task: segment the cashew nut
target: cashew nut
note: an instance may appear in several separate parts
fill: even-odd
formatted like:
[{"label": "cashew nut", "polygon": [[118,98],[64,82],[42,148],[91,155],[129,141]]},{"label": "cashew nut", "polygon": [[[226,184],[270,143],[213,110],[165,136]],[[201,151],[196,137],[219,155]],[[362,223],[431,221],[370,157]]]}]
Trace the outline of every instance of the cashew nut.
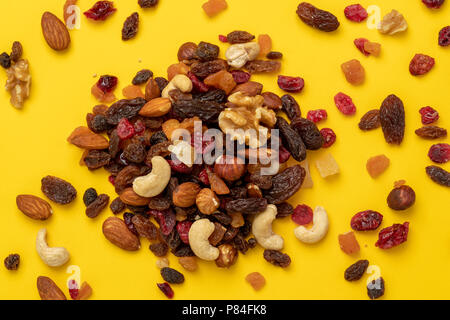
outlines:
[{"label": "cashew nut", "polygon": [[171,175],[171,169],[169,164],[163,157],[159,156],[154,156],[151,161],[152,165],[152,171],[148,175],[139,177],[136,178],[133,183],[133,191],[140,196],[150,198],[158,195],[164,190],[168,183],[170,179]]},{"label": "cashew nut", "polygon": [[255,237],[257,241],[263,248],[271,250],[280,250],[284,247],[284,242],[283,238],[279,235],[275,234],[272,230],[272,223],[276,217],[277,213],[277,207],[271,204],[267,206],[267,209],[263,212],[257,215],[254,219],[252,227],[252,232]]},{"label": "cashew nut", "polygon": [[69,260],[70,256],[69,252],[65,248],[61,247],[49,247],[46,241],[47,230],[44,228],[38,231],[36,242],[36,249],[40,257],[44,263],[51,267],[58,267],[63,265]]},{"label": "cashew nut", "polygon": [[260,47],[258,43],[252,42],[247,43],[235,44],[230,46],[227,50],[225,54],[227,61],[229,65],[235,68],[240,68],[244,66],[248,61],[251,61],[257,58],[260,52]]},{"label": "cashew nut", "polygon": [[328,230],[329,224],[328,217],[326,212],[324,208],[320,206],[317,206],[314,211],[313,222],[313,227],[310,229],[305,228],[304,226],[300,226],[295,229],[294,233],[297,239],[305,243],[312,244],[318,242],[324,238]]},{"label": "cashew nut", "polygon": [[178,74],[177,76],[176,74],[163,90],[161,94],[161,97],[166,98],[170,98],[169,93],[171,90],[178,89],[182,92],[184,93],[191,92],[193,87],[192,82],[187,76],[182,74]]},{"label": "cashew nut", "polygon": [[194,149],[191,145],[191,144],[183,140],[177,140],[173,142],[173,145],[168,146],[168,151],[172,152],[177,158],[180,161],[186,165],[186,166],[191,167],[195,163],[196,155]]},{"label": "cashew nut", "polygon": [[218,249],[210,244],[208,239],[215,229],[215,225],[207,219],[199,219],[193,223],[189,231],[189,243],[194,254],[198,257],[204,260],[211,261],[216,260],[219,256],[219,249]]}]

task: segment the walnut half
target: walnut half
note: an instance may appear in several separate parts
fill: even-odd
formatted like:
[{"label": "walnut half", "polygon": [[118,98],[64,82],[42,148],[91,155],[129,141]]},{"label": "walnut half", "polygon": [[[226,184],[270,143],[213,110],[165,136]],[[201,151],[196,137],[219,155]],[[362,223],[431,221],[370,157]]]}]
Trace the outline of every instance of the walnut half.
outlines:
[{"label": "walnut half", "polygon": [[5,88],[10,93],[11,97],[10,101],[13,106],[19,109],[23,107],[24,102],[29,96],[30,92],[31,80],[31,76],[29,72],[29,64],[27,60],[21,59],[16,63],[6,70],[7,74],[7,79],[6,83]]}]

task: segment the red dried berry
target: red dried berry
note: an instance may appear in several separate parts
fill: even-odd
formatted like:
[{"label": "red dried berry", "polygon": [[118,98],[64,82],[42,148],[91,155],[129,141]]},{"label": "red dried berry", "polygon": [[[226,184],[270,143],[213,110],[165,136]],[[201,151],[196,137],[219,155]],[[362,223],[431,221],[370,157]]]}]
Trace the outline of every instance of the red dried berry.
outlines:
[{"label": "red dried berry", "polygon": [[346,7],[344,11],[346,18],[354,22],[361,22],[365,20],[368,16],[366,9],[359,4],[354,4]]},{"label": "red dried berry", "polygon": [[336,140],[336,135],[332,129],[328,128],[324,128],[320,130],[320,134],[322,135],[323,139],[323,143],[322,147],[325,148],[327,148],[334,144],[334,143]]},{"label": "red dried berry", "polygon": [[116,10],[112,1],[97,1],[92,8],[85,12],[84,13],[85,16],[90,19],[95,20],[104,20],[115,12]]},{"label": "red dried berry", "polygon": [[111,175],[108,177],[108,180],[114,187],[115,183],[115,178],[117,178],[113,175]]},{"label": "red dried berry", "polygon": [[137,230],[132,221],[134,214],[129,212],[125,212],[123,215],[123,219],[126,225],[129,230],[130,231],[137,236],[139,236],[139,234]]},{"label": "red dried berry", "polygon": [[117,128],[117,133],[120,139],[123,140],[128,139],[134,136],[135,134],[135,130],[134,126],[130,123],[128,119],[124,118],[122,118],[119,122]]},{"label": "red dried berry", "polygon": [[193,168],[192,167],[188,167],[187,165],[183,163],[178,160],[174,161],[175,160],[167,160],[172,170],[179,173],[185,174],[189,174],[191,173]]},{"label": "red dried berry", "polygon": [[436,144],[432,146],[429,150],[429,151],[428,155],[433,162],[438,163],[445,163],[449,161],[450,159],[450,145],[445,143],[440,143],[442,144]]},{"label": "red dried berry", "polygon": [[356,231],[364,231],[375,230],[381,225],[383,217],[381,214],[375,211],[370,210],[366,210],[358,213],[352,217],[351,222],[351,228]]},{"label": "red dried berry", "polygon": [[305,205],[298,205],[294,210],[293,214],[291,216],[292,221],[299,225],[305,225],[311,223],[313,220],[313,211],[309,206]]},{"label": "red dried berry", "polygon": [[100,77],[96,85],[104,94],[108,93],[114,90],[117,85],[118,81],[118,78],[114,76],[106,75],[104,75]]},{"label": "red dried berry", "polygon": [[163,283],[158,283],[157,285],[160,290],[170,299],[172,299],[174,296],[174,292],[171,287],[167,282]]},{"label": "red dried berry", "polygon": [[146,128],[144,123],[140,120],[137,120],[134,125],[134,129],[136,134],[139,135],[143,134]]},{"label": "red dried berry", "polygon": [[439,33],[438,44],[441,46],[449,46],[450,44],[450,26],[447,26],[442,29],[441,29]]},{"label": "red dried berry", "polygon": [[68,283],[69,293],[72,299],[75,300],[77,299],[79,292],[79,287],[76,281],[72,279]]},{"label": "red dried berry", "polygon": [[369,40],[365,38],[358,38],[354,40],[354,43],[358,50],[366,56],[368,56],[371,54],[365,50],[364,47],[365,43],[368,42],[369,42]]},{"label": "red dried berry", "polygon": [[218,36],[219,40],[220,41],[224,43],[228,43],[228,38],[224,35],[220,35]]},{"label": "red dried berry", "polygon": [[409,66],[409,70],[411,74],[415,76],[422,75],[423,75],[429,72],[433,67],[435,63],[435,59],[427,55],[421,54],[416,54],[411,61]]},{"label": "red dried berry", "polygon": [[327,111],[323,109],[319,109],[315,110],[312,110],[308,111],[307,115],[307,119],[315,123],[322,121],[327,119]]},{"label": "red dried berry", "polygon": [[347,95],[341,92],[335,95],[334,100],[334,101],[337,107],[343,114],[348,115],[353,115],[356,111],[356,107],[353,102],[351,98]]},{"label": "red dried berry", "polygon": [[206,169],[204,169],[199,173],[198,177],[201,182],[205,185],[210,185],[208,174]]},{"label": "red dried berry", "polygon": [[284,163],[288,161],[291,156],[290,152],[285,148],[282,146],[280,146],[279,149],[279,161],[280,163]]},{"label": "red dried berry", "polygon": [[250,80],[251,74],[240,70],[232,70],[231,73],[233,77],[235,82],[238,84],[240,84],[248,82]]},{"label": "red dried berry", "polygon": [[209,88],[209,87],[200,80],[198,78],[196,75],[189,71],[187,75],[191,81],[194,89],[194,91],[201,92],[203,93],[208,92]]},{"label": "red dried berry", "polygon": [[181,240],[186,244],[189,244],[189,231],[193,223],[190,221],[185,220],[185,221],[178,222],[176,228]]},{"label": "red dried berry", "polygon": [[407,241],[407,237],[409,229],[409,222],[406,222],[402,224],[395,224],[389,227],[382,229],[379,234],[379,238],[375,245],[377,247],[384,249],[389,249],[398,245],[406,241]]},{"label": "red dried berry", "polygon": [[446,0],[422,0],[423,3],[429,8],[436,9],[440,8],[445,1]]},{"label": "red dried berry", "polygon": [[154,217],[160,226],[161,230],[161,233],[166,236],[170,234],[175,226],[176,224],[176,217],[172,210],[170,209],[166,209],[168,210],[161,210],[163,211],[155,210],[149,210],[149,212],[148,213]]},{"label": "red dried berry", "polygon": [[439,114],[436,110],[429,106],[427,106],[420,109],[419,112],[421,114],[421,118],[422,124],[431,124],[435,122],[439,119]]},{"label": "red dried berry", "polygon": [[278,75],[278,86],[284,91],[296,93],[301,92],[304,86],[304,81],[303,79],[299,77],[294,77]]}]

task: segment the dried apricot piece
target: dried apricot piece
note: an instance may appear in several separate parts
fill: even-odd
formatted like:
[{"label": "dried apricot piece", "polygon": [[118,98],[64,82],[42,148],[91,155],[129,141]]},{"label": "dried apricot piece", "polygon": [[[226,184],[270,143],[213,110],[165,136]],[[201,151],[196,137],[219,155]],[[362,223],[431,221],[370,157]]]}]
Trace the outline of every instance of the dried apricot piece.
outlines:
[{"label": "dried apricot piece", "polygon": [[331,153],[326,153],[322,155],[316,160],[316,166],[322,178],[326,178],[326,177],[338,174],[340,171],[339,166],[335,160]]},{"label": "dried apricot piece", "polygon": [[365,71],[363,67],[359,61],[355,59],[353,59],[347,62],[346,62],[341,65],[341,68],[348,82],[354,85],[359,85],[363,83],[365,79]]},{"label": "dried apricot piece", "polygon": [[130,85],[122,89],[122,92],[123,96],[127,99],[132,99],[140,97],[141,98],[145,98],[145,97],[141,89],[138,85]]},{"label": "dried apricot piece", "polygon": [[364,42],[364,51],[377,57],[380,55],[381,49],[381,44],[374,42],[366,41],[368,42]]},{"label": "dried apricot piece", "polygon": [[261,57],[265,57],[270,51],[271,53],[272,45],[272,41],[269,35],[265,34],[263,34],[258,36],[258,43],[260,47],[260,52],[259,56]]},{"label": "dried apricot piece", "polygon": [[202,7],[206,14],[210,17],[212,17],[216,15],[227,8],[227,4],[226,0],[209,0],[209,1],[203,4]]},{"label": "dried apricot piece", "polygon": [[236,83],[232,74],[224,70],[219,71],[219,72],[209,75],[204,81],[205,84],[216,88],[221,89],[227,93],[228,94],[231,92],[236,85]]},{"label": "dried apricot piece", "polygon": [[338,237],[339,242],[341,250],[347,254],[351,255],[360,251],[360,247],[358,242],[353,232],[354,231],[351,231],[344,234],[340,234]]},{"label": "dried apricot piece", "polygon": [[262,289],[264,286],[266,282],[264,277],[258,272],[254,272],[249,274],[248,274],[245,279],[253,288],[253,289],[257,291]]},{"label": "dried apricot piece", "polygon": [[369,158],[366,164],[366,168],[369,174],[372,178],[375,178],[382,174],[388,167],[390,163],[390,160],[384,155],[379,155]]}]

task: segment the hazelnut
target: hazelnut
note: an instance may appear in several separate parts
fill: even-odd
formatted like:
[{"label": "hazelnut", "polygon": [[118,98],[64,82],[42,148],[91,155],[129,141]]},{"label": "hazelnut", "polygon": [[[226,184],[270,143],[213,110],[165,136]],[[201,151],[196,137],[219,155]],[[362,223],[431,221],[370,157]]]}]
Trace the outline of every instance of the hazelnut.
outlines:
[{"label": "hazelnut", "polygon": [[234,157],[228,156],[224,156],[217,160],[214,167],[214,172],[220,177],[228,181],[235,181],[241,178],[245,172],[245,166],[242,160],[240,160]]},{"label": "hazelnut", "polygon": [[410,187],[406,185],[402,185],[395,188],[389,193],[387,200],[388,205],[391,209],[396,210],[404,210],[410,207],[414,204],[415,200],[415,194],[414,190]]},{"label": "hazelnut", "polygon": [[229,244],[223,244],[218,247],[219,251],[219,256],[215,261],[217,266],[223,268],[228,268],[234,264],[236,262],[238,254],[237,250],[231,245]]},{"label": "hazelnut", "polygon": [[199,193],[201,188],[198,184],[191,182],[187,182],[182,184],[181,184],[176,187],[173,193],[172,198],[174,205],[180,207],[184,208],[189,207],[195,204],[197,194]]},{"label": "hazelnut", "polygon": [[197,262],[195,257],[192,257],[188,256],[186,257],[182,257],[178,258],[178,261],[182,267],[188,271],[195,272],[198,268]]},{"label": "hazelnut", "polygon": [[197,194],[196,201],[197,206],[200,212],[208,215],[213,213],[219,208],[220,202],[218,198],[212,190],[208,188],[204,188]]},{"label": "hazelnut", "polygon": [[248,197],[253,198],[262,198],[262,193],[260,189],[257,185],[253,183],[248,183],[246,187],[247,189],[247,193]]},{"label": "hazelnut", "polygon": [[274,93],[270,92],[265,92],[260,95],[262,95],[264,99],[263,106],[267,107],[271,109],[277,110],[281,109],[282,105],[282,101],[280,97]]},{"label": "hazelnut", "polygon": [[231,92],[231,94],[233,94],[237,92],[240,92],[247,96],[253,97],[261,94],[263,87],[264,86],[260,83],[252,81],[248,81],[248,82],[241,84],[237,85]]},{"label": "hazelnut", "polygon": [[212,191],[219,195],[223,195],[231,193],[228,187],[224,181],[216,174],[211,172],[208,172],[208,177],[211,187]]},{"label": "hazelnut", "polygon": [[195,43],[191,42],[186,42],[188,43],[185,43],[179,48],[177,57],[180,62],[184,62],[187,60],[192,60],[196,58],[196,54],[197,46]]}]

